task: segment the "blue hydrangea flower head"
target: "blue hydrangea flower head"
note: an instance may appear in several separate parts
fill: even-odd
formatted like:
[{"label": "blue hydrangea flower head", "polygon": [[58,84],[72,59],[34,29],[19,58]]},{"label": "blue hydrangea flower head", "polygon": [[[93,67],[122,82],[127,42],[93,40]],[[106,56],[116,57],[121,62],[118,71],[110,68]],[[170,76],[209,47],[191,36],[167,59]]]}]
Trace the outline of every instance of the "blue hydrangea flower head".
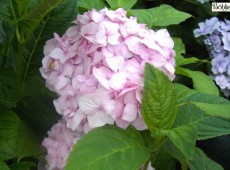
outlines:
[{"label": "blue hydrangea flower head", "polygon": [[205,22],[198,23],[199,27],[199,28],[194,30],[194,36],[196,37],[203,36],[204,40],[204,44],[205,44],[210,56],[212,68],[211,67],[212,74],[210,75],[218,86],[225,96],[230,96],[230,20],[228,20],[220,21],[217,17],[213,17],[213,18],[205,20]]},{"label": "blue hydrangea flower head", "polygon": [[217,29],[220,25],[219,19],[217,17],[213,17],[213,18],[205,20],[205,22],[202,22],[198,24],[199,26],[199,28],[194,30],[194,36],[197,37],[204,35],[211,34]]}]

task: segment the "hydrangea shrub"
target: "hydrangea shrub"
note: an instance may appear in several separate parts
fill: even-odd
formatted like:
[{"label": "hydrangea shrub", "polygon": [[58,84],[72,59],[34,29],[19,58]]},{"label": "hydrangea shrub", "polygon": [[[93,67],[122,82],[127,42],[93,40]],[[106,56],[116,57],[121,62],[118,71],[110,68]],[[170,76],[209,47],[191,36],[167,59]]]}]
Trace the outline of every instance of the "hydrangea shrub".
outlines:
[{"label": "hydrangea shrub", "polygon": [[[111,170],[124,169],[132,170],[177,169],[179,162],[182,170],[189,169],[194,170],[213,169],[218,170],[229,169],[223,157],[216,156],[221,149],[212,149],[220,164],[210,159],[199,147],[199,141],[230,134],[230,101],[219,96],[219,92],[212,79],[203,72],[191,70],[190,64],[200,65],[200,53],[193,44],[190,33],[192,28],[190,24],[200,17],[204,19],[212,15],[211,10],[211,3],[204,3],[209,0],[189,1],[179,1],[175,3],[169,0],[164,1],[134,0],[47,0],[31,1],[23,0],[15,2],[3,0],[0,4],[1,8],[0,17],[0,144],[0,169],[16,169],[62,170],[107,169]],[[207,25],[203,24],[197,34],[207,32],[207,36],[211,35],[215,29],[228,29],[229,21],[223,21],[219,27],[219,19],[214,19]],[[213,54],[221,48],[228,49],[228,31],[222,34],[214,36],[205,43],[217,45]],[[223,63],[213,59],[213,71],[226,76],[226,56]],[[173,42],[164,26],[168,27],[173,36]],[[187,81],[184,77],[189,77],[193,81]],[[42,76],[46,79],[46,89]],[[174,79],[175,73],[181,75]],[[228,16],[224,12],[220,17]],[[218,81],[223,82],[223,76]],[[193,15],[193,19],[186,21]],[[225,82],[222,88],[226,88]]]},{"label": "hydrangea shrub", "polygon": [[[173,49],[174,43],[166,29],[155,31],[147,28],[146,25],[137,23],[137,18],[133,17],[126,17],[126,11],[121,8],[114,11],[105,8],[99,11],[93,10],[78,15],[76,20],[73,21],[74,26],[70,27],[62,37],[55,33],[53,39],[47,41],[44,50],[44,57],[42,61],[43,66],[40,70],[42,75],[46,80],[47,87],[58,94],[60,97],[53,102],[57,111],[63,118],[66,122],[66,126],[73,131],[85,133],[94,128],[103,126],[106,124],[115,124],[121,128],[127,128],[130,124],[139,130],[143,130],[147,128],[141,116],[140,109],[143,87],[144,66],[146,62],[150,63],[164,72],[172,81],[175,76],[174,74],[175,70],[175,53]],[[50,151],[49,145],[43,142],[43,145]],[[48,151],[48,158],[51,153]],[[53,167],[53,165],[48,166]]]}]

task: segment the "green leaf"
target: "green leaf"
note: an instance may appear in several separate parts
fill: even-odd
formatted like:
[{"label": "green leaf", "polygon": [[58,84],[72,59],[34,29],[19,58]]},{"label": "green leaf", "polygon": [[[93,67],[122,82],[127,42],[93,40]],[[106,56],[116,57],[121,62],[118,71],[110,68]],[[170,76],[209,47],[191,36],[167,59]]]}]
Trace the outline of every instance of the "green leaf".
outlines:
[{"label": "green leaf", "polygon": [[18,162],[14,164],[10,165],[10,170],[31,170],[31,168],[36,166],[33,162],[23,161],[19,162]]},{"label": "green leaf", "polygon": [[179,11],[172,7],[168,5],[163,5],[165,4],[161,5],[161,6],[149,9],[150,12],[152,16],[152,25],[155,26],[167,26],[181,23],[182,22],[191,17],[191,15],[187,13]]},{"label": "green leaf", "polygon": [[18,29],[17,37],[19,42],[22,43],[24,43],[28,41],[36,28],[42,19],[50,12],[61,3],[65,0],[44,0],[39,4],[27,15],[21,20],[17,23]]},{"label": "green leaf", "polygon": [[199,59],[194,57],[190,57],[188,58],[184,58],[176,61],[176,65],[179,66],[190,64],[196,63],[200,61],[204,62],[208,62],[204,60],[199,60]]},{"label": "green leaf", "polygon": [[35,136],[34,134],[28,126],[22,121],[21,121],[15,113],[9,110],[1,109],[0,112],[0,147],[0,159],[4,160],[12,158],[18,157],[19,159],[27,156],[32,156],[40,154],[40,145],[39,141],[37,141]]},{"label": "green leaf", "polygon": [[178,102],[183,101],[184,98],[191,95],[195,93],[195,90],[189,88],[181,84],[176,83],[172,84],[174,85],[173,88],[174,86],[174,90],[177,96],[177,100]]},{"label": "green leaf", "polygon": [[[188,161],[183,153],[169,140],[163,144],[162,148],[174,158],[178,160],[180,162],[182,169],[183,170],[187,169],[187,167]],[[163,168],[162,170],[164,170]]]},{"label": "green leaf", "polygon": [[0,104],[1,104],[9,108],[15,107],[21,96],[20,95],[17,88],[16,76],[13,70],[9,69],[0,69]]},{"label": "green leaf", "polygon": [[17,144],[17,152],[19,161],[22,158],[29,156],[36,156],[41,153],[40,145],[40,141],[38,139],[34,134],[34,133],[26,123],[22,121],[21,120],[17,130],[17,134],[16,138]]},{"label": "green leaf", "polygon": [[189,101],[201,110],[205,112],[208,115],[225,118],[230,118],[230,101],[221,97],[215,95],[199,93],[196,93],[190,97]]},{"label": "green leaf", "polygon": [[176,159],[175,159],[165,150],[166,149],[162,147],[157,153],[153,154],[153,161],[151,161],[154,166],[155,169],[160,170],[172,170],[176,169],[176,163],[177,163]]},{"label": "green leaf", "polygon": [[34,92],[30,94],[30,96],[32,95],[37,96],[39,92],[43,91],[44,93],[44,84],[37,89],[37,94],[34,90],[35,86],[30,86],[37,82],[37,85],[41,84],[41,77],[39,71],[38,71],[41,66],[41,62],[43,55],[43,46],[45,45],[46,41],[53,37],[53,33],[55,32],[59,34],[61,36],[67,29],[69,27],[73,24],[70,23],[76,18],[77,14],[76,7],[76,0],[65,0],[65,2],[64,2],[54,9],[53,8],[52,12],[47,15],[38,26],[34,33],[34,34],[28,43],[27,43],[25,48],[27,49],[25,55],[25,59],[24,57],[25,63],[24,68],[25,68],[22,85],[23,83],[23,91],[25,88],[25,92],[28,97],[28,92]]},{"label": "green leaf", "polygon": [[17,6],[17,10],[20,16],[25,16],[28,12],[28,6],[29,0],[16,0]]},{"label": "green leaf", "polygon": [[226,118],[230,119],[230,103],[228,104],[212,104],[197,102],[191,102],[194,104],[199,108],[205,112],[205,113],[209,115],[218,117],[222,118]]},{"label": "green leaf", "polygon": [[214,138],[214,137],[226,135],[230,134],[230,120],[219,118],[211,116],[207,116],[196,123],[195,126],[197,127],[198,131],[198,140],[202,140],[210,138]]},{"label": "green leaf", "polygon": [[[15,31],[14,24],[4,20],[0,20],[0,35],[1,39],[0,44],[0,67],[6,69],[6,68],[12,72],[14,69],[14,62],[16,59],[17,44],[17,40],[15,35]],[[1,73],[2,71],[2,70],[0,71]]]},{"label": "green leaf", "polygon": [[150,29],[152,26],[151,18],[152,16],[151,14],[148,10],[144,9],[134,9],[136,10],[129,9],[128,12],[133,16],[137,17],[138,22],[141,23],[147,24],[147,25]]},{"label": "green leaf", "polygon": [[195,151],[194,158],[189,163],[189,168],[192,170],[224,170],[224,168],[220,165],[209,158],[208,158],[204,152],[198,148],[196,148]]},{"label": "green leaf", "polygon": [[167,131],[167,135],[172,143],[183,153],[186,157],[187,158],[191,160],[193,157],[193,155],[195,147],[197,136],[197,132],[195,127],[190,125],[186,126],[183,126],[177,127]]},{"label": "green leaf", "polygon": [[193,80],[193,85],[195,89],[199,92],[201,92],[211,94],[219,95],[219,91],[218,89],[210,77],[206,75],[202,72],[198,71],[193,71],[180,67],[176,67],[176,73],[179,74],[189,77]]},{"label": "green leaf", "polygon": [[67,164],[66,165],[65,170],[82,170],[84,169],[105,170],[109,169],[110,170],[124,169],[135,170],[141,167],[150,157],[150,153],[148,149],[145,145],[143,139],[141,142],[141,137],[139,133],[134,128],[126,130],[119,129],[119,128],[111,126],[107,126],[94,129],[80,139],[74,147],[67,160]]},{"label": "green leaf", "polygon": [[149,128],[151,132],[155,132],[159,130],[165,130],[170,129],[175,119],[177,111],[177,105],[176,96],[173,91],[173,85],[167,76],[161,71],[155,68],[151,65],[147,63],[145,66],[144,79],[144,88],[142,102],[141,110],[142,116],[145,122]]},{"label": "green leaf", "polygon": [[0,160],[0,169],[3,170],[10,170],[10,169],[6,164],[5,162],[4,164],[4,162]]},{"label": "green leaf", "polygon": [[122,8],[127,9],[129,9],[134,6],[134,4],[138,1],[136,0],[105,0],[109,5],[112,9]]},{"label": "green leaf", "polygon": [[36,131],[36,135],[40,137],[41,141],[47,133],[48,130],[61,118],[59,114],[58,115],[53,104],[53,98],[42,96],[36,96],[34,97],[27,97],[27,99],[21,103],[19,103],[19,107],[17,109],[18,112],[23,119],[32,128],[35,133]]},{"label": "green leaf", "polygon": [[11,6],[10,2],[12,1],[9,0],[1,0],[0,3],[1,10],[0,11],[0,20],[14,21],[13,20]]},{"label": "green leaf", "polygon": [[214,95],[203,94],[199,93],[195,93],[193,94],[188,96],[181,99],[179,104],[179,108],[176,119],[174,123],[173,127],[179,127],[185,125],[192,125],[196,127],[198,136],[198,140],[206,139],[211,138],[218,136],[230,134],[230,120],[208,115],[207,113],[192,103],[193,101],[197,102],[197,101],[205,103],[212,103],[210,104],[216,103],[216,105],[222,105],[222,104],[226,105],[229,101]]},{"label": "green leaf", "polygon": [[174,44],[174,49],[176,53],[176,57],[175,55],[177,66],[178,64],[178,60],[180,60],[184,59],[184,56],[181,54],[185,54],[185,47],[184,43],[183,43],[181,38],[175,37],[173,38]]},{"label": "green leaf", "polygon": [[17,117],[15,113],[7,109],[0,109],[0,160],[5,160],[13,158],[17,156],[16,149],[17,149],[16,142],[16,138],[18,125],[20,121],[18,117]]},{"label": "green leaf", "polygon": [[194,57],[184,58],[183,54],[185,54],[185,48],[184,44],[181,39],[182,38],[175,37],[173,38],[174,44],[174,49],[176,53],[175,60],[176,58],[176,65],[179,66],[190,64],[196,63],[200,61],[204,62],[208,62],[205,60],[199,60],[199,59]]},{"label": "green leaf", "polygon": [[80,7],[86,9],[86,10],[90,10],[94,9],[99,10],[106,7],[106,5],[104,1],[105,0],[79,0],[77,6],[78,4],[78,8]]}]

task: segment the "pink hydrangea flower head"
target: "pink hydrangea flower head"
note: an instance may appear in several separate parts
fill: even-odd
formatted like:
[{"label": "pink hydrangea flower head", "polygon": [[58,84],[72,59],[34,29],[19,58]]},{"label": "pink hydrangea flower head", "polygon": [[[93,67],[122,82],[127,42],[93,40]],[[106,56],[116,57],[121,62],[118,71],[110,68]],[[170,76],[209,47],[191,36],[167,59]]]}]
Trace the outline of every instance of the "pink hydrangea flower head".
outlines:
[{"label": "pink hydrangea flower head", "polygon": [[163,29],[155,31],[148,29],[145,24],[141,24],[137,23],[137,18],[133,17],[127,17],[124,9],[120,8],[114,11],[105,8],[99,11],[93,10],[78,15],[75,21],[73,21],[73,26],[67,29],[66,33],[62,37],[54,33],[54,38],[48,41],[44,48],[44,57],[42,61],[42,67],[40,70],[42,75],[46,80],[46,84],[49,89],[57,93],[60,97],[54,103],[57,111],[65,119],[67,127],[73,130],[88,132],[90,129],[108,124],[115,124],[121,128],[125,128],[131,124],[139,130],[143,130],[147,128],[141,116],[140,109],[143,88],[144,68],[146,61],[162,71],[172,80],[175,76],[175,52],[173,49],[174,43],[167,30]]},{"label": "pink hydrangea flower head", "polygon": [[66,123],[64,121],[60,121],[52,127],[50,131],[48,133],[48,137],[43,140],[42,144],[47,150],[46,161],[47,159],[47,167],[46,165],[47,170],[64,170],[64,167],[69,154],[72,149],[73,145],[81,138],[82,134],[82,133],[75,131],[74,132],[66,127]]}]

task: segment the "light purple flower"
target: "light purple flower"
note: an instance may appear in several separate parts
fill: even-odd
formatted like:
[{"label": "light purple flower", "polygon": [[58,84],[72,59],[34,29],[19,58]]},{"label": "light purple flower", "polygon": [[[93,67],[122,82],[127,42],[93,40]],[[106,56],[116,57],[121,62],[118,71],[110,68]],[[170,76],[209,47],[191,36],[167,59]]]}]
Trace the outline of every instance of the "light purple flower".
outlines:
[{"label": "light purple flower", "polygon": [[224,22],[221,22],[220,28],[218,30],[221,32],[225,32],[230,31],[230,20],[226,20],[226,18]]},{"label": "light purple flower", "polygon": [[218,86],[222,89],[226,89],[226,88],[230,89],[230,82],[226,77],[226,75],[225,77],[222,73],[222,75],[219,75],[215,77],[215,81]]},{"label": "light purple flower", "polygon": [[206,45],[209,51],[210,50],[214,50],[216,52],[221,52],[222,47],[221,46],[222,41],[220,36],[218,35],[212,35],[214,34],[210,35],[206,40],[205,38],[204,42]]},{"label": "light purple flower", "polygon": [[220,22],[219,22],[218,18],[214,17],[213,18],[205,20],[205,22],[201,22],[197,25],[199,25],[199,28],[194,30],[194,36],[197,37],[204,35],[211,34],[220,26]]},{"label": "light purple flower", "polygon": [[226,32],[222,33],[223,35],[222,41],[223,41],[224,46],[223,46],[225,50],[229,51],[230,53],[230,32]]},{"label": "light purple flower", "polygon": [[[218,86],[220,87],[220,91],[222,91],[223,92],[225,96],[229,96],[230,92],[230,39],[230,33],[228,32],[230,29],[230,20],[220,21],[215,17],[214,17],[209,20],[204,21],[198,25],[202,28],[194,30],[195,37],[198,37],[202,35],[206,35],[204,39],[204,42],[210,55],[212,67],[211,69],[213,74],[212,76]],[[206,21],[210,22],[212,19],[213,23],[218,21],[215,26],[206,23],[208,22]],[[208,30],[213,30],[210,32],[206,31]]]},{"label": "light purple flower", "polygon": [[223,73],[226,71],[228,64],[229,66],[230,61],[230,57],[225,57],[221,54],[217,56],[218,57],[213,58],[211,62],[212,66],[212,71],[214,74]]}]

